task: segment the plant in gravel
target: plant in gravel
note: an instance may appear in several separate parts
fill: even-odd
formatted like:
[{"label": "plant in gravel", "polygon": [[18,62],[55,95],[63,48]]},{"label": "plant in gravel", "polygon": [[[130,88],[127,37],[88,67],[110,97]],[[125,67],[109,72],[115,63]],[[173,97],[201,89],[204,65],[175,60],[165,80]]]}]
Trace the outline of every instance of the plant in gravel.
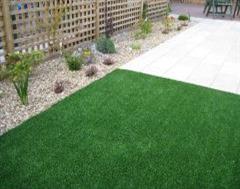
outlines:
[{"label": "plant in gravel", "polygon": [[144,19],[146,20],[141,20],[140,23],[140,29],[142,32],[143,33],[148,34],[152,32],[152,24],[150,20],[148,19]]},{"label": "plant in gravel", "polygon": [[8,79],[8,72],[5,66],[1,66],[0,64],[0,81],[5,80],[7,77]]},{"label": "plant in gravel", "polygon": [[85,63],[82,57],[80,56],[69,53],[65,53],[64,57],[65,57],[66,62],[70,71],[76,71],[81,69],[81,68]]},{"label": "plant in gravel", "polygon": [[96,63],[96,60],[94,55],[90,48],[85,48],[84,50],[83,48],[82,56],[83,58],[85,63],[88,64],[92,64]]},{"label": "plant in gravel", "polygon": [[105,58],[107,59],[104,59],[103,63],[104,65],[108,65],[109,66],[114,64],[115,63],[113,59],[109,58]]},{"label": "plant in gravel", "polygon": [[181,21],[189,21],[189,16],[184,14],[182,14],[178,16],[178,20]]},{"label": "plant in gravel", "polygon": [[173,27],[175,22],[175,18],[171,16],[164,16],[163,21],[163,25],[164,27],[162,31],[163,34],[167,34],[171,31]]},{"label": "plant in gravel", "polygon": [[140,50],[141,48],[141,44],[137,42],[133,42],[131,45],[131,49],[134,50]]},{"label": "plant in gravel", "polygon": [[182,14],[178,16],[178,20],[180,21],[182,26],[188,26],[188,22],[190,21],[190,14],[189,16],[184,14]]},{"label": "plant in gravel", "polygon": [[59,94],[63,92],[64,90],[64,85],[62,81],[56,81],[54,87],[54,92],[57,94]]},{"label": "plant in gravel", "polygon": [[135,40],[141,39],[145,39],[149,33],[150,34],[152,31],[152,24],[150,20],[146,19],[144,20],[140,20],[139,25],[139,30],[137,30],[137,31],[134,35]]},{"label": "plant in gravel", "polygon": [[87,77],[91,77],[97,74],[98,70],[96,66],[94,65],[90,65],[92,66],[88,67],[85,73]]},{"label": "plant in gravel", "polygon": [[0,90],[0,98],[2,98],[4,93],[2,92],[4,91]]},{"label": "plant in gravel", "polygon": [[116,50],[115,45],[112,39],[105,36],[100,37],[98,40],[97,38],[96,46],[97,50],[102,53],[107,54],[111,54],[116,53]]},{"label": "plant in gravel", "polygon": [[36,52],[28,53],[14,53],[9,55],[7,60],[8,62],[7,67],[8,73],[10,78],[13,83],[19,97],[23,105],[27,105],[28,103],[28,86],[29,76],[31,72],[33,65],[37,64],[43,57],[43,53],[38,51],[34,51]]}]

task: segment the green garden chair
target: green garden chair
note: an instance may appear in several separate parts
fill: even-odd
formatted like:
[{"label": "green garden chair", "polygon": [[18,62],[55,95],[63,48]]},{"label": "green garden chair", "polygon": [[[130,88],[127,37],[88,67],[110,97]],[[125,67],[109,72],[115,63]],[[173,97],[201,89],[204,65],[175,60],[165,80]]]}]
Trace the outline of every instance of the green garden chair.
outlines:
[{"label": "green garden chair", "polygon": [[[208,14],[210,13],[224,15],[222,16],[226,15],[228,8],[230,8],[230,12],[232,15],[232,6],[233,8],[232,0],[210,0],[208,5],[206,9],[207,9],[207,13],[206,16],[210,15]],[[220,11],[217,10],[220,8]],[[211,10],[211,9],[213,9],[212,13]]]},{"label": "green garden chair", "polygon": [[233,15],[233,18],[235,18],[235,16],[239,15],[240,9],[240,0],[237,0],[236,3]]}]

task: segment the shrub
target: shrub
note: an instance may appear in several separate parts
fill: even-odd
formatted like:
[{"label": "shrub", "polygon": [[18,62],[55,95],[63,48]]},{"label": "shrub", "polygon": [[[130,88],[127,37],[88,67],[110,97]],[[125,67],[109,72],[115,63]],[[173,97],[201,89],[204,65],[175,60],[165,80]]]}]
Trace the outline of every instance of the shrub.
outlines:
[{"label": "shrub", "polygon": [[86,70],[86,72],[85,73],[87,77],[91,77],[97,74],[98,70],[96,66],[92,65]]},{"label": "shrub", "polygon": [[141,48],[141,44],[136,42],[135,42],[131,44],[131,49],[136,50],[140,50]]},{"label": "shrub", "polygon": [[80,70],[83,65],[84,65],[84,61],[82,57],[75,55],[67,53],[66,53],[64,57],[65,57],[66,62],[70,71],[75,71]]},{"label": "shrub", "polygon": [[147,19],[145,20],[140,21],[140,30],[143,32],[141,33],[148,34],[152,32],[152,24],[150,20]]},{"label": "shrub", "polygon": [[104,65],[109,65],[107,66],[112,65],[115,63],[113,59],[110,58],[106,58],[103,62]]},{"label": "shrub", "polygon": [[150,20],[146,19],[145,20],[141,20],[139,23],[139,25],[140,29],[135,33],[134,37],[136,40],[140,39],[144,39],[146,38],[148,34],[152,32],[152,24]]},{"label": "shrub", "polygon": [[57,94],[59,94],[63,92],[64,90],[64,85],[62,81],[56,81],[54,87],[54,92]]},{"label": "shrub", "polygon": [[23,105],[27,105],[28,103],[28,82],[30,73],[33,65],[37,63],[42,59],[43,55],[41,52],[37,51],[36,52],[28,53],[22,54],[24,53],[14,53],[9,55],[8,60],[8,64],[7,68],[9,73],[10,80],[11,79]]},{"label": "shrub", "polygon": [[179,21],[189,21],[189,16],[187,15],[181,14],[183,15],[179,15],[178,18]]},{"label": "shrub", "polygon": [[107,54],[111,54],[116,53],[116,51],[114,43],[111,39],[112,38],[106,38],[108,37],[104,36],[102,37],[101,37],[97,40],[96,45],[97,50],[102,53]]}]

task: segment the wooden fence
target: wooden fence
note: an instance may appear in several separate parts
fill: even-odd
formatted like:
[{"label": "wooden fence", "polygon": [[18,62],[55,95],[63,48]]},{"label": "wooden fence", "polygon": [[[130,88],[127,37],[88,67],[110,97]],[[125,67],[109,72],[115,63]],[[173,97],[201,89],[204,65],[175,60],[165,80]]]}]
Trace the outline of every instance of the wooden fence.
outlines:
[{"label": "wooden fence", "polygon": [[[0,0],[0,63],[4,61],[3,55],[14,51],[27,52],[34,50],[47,50],[49,47],[49,42],[46,31],[39,28],[38,23],[39,19],[45,19],[46,9],[46,4],[48,1],[49,11],[49,15],[51,12],[57,4],[62,3],[68,10],[64,15],[58,30],[62,33],[61,37],[63,42],[62,46],[65,48],[72,48],[76,47],[83,42],[90,41],[96,39],[99,35],[105,31],[105,0],[25,0]],[[114,31],[119,31],[131,27],[139,21],[141,14],[144,1],[148,2],[148,14],[151,19],[157,18],[163,15],[166,9],[167,1],[165,0],[107,0],[108,16],[112,18],[114,27]]]}]

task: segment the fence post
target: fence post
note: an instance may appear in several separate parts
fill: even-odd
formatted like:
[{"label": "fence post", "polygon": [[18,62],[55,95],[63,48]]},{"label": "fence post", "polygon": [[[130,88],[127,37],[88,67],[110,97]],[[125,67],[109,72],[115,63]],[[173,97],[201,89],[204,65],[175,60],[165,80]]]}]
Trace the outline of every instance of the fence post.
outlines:
[{"label": "fence post", "polygon": [[95,26],[95,38],[98,38],[100,33],[100,22],[99,24],[100,20],[100,15],[99,4],[99,0],[96,0],[95,3],[95,10],[96,12],[95,17],[96,21]]},{"label": "fence post", "polygon": [[140,17],[140,21],[142,19],[143,11],[144,1],[146,0],[141,0],[141,4]]},{"label": "fence post", "polygon": [[5,33],[5,38],[6,50],[7,54],[10,53],[12,53],[14,49],[13,33],[12,28],[12,24],[10,11],[9,6],[9,0],[2,0],[3,18],[4,27]]}]

